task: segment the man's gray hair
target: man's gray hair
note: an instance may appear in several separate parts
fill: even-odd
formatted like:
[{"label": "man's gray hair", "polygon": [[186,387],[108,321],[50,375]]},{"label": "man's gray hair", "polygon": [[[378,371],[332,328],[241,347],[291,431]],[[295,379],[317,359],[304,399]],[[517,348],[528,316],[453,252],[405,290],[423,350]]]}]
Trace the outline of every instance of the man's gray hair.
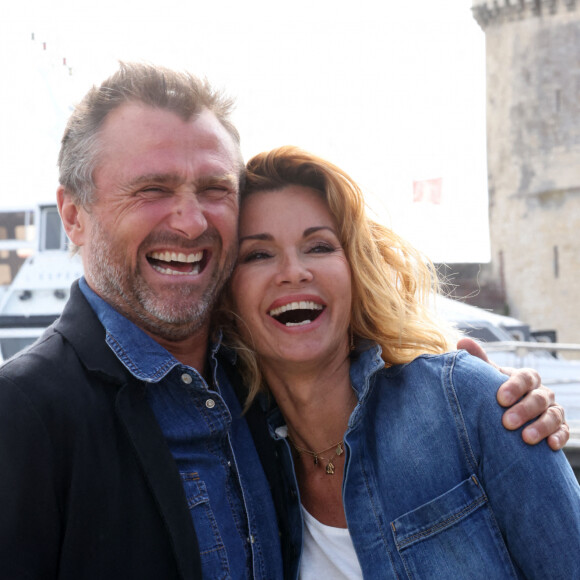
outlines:
[{"label": "man's gray hair", "polygon": [[60,184],[84,207],[91,203],[94,190],[93,173],[99,160],[99,133],[109,113],[127,102],[138,102],[175,113],[185,121],[206,109],[212,112],[232,137],[239,147],[240,139],[239,134],[230,119],[233,101],[210,86],[207,80],[202,80],[187,72],[179,72],[163,67],[148,64],[120,62],[120,69],[98,86],[93,86],[74,110],[68,122],[63,136],[58,160]]}]

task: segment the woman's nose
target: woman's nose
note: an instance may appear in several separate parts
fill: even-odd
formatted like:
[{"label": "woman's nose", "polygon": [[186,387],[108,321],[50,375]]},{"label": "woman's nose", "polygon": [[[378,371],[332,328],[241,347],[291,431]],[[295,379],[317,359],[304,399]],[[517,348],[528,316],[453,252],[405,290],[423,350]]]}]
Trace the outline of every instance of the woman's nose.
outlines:
[{"label": "woman's nose", "polygon": [[300,257],[295,255],[289,255],[284,257],[279,271],[276,276],[276,282],[279,284],[303,284],[312,280],[313,276],[311,271]]}]

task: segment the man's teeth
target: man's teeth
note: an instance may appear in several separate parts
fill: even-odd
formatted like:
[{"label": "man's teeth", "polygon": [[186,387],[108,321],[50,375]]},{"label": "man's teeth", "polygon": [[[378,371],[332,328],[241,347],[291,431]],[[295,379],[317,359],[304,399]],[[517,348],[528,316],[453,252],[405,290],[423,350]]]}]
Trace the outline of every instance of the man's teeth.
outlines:
[{"label": "man's teeth", "polygon": [[[192,253],[174,252],[166,251],[162,252],[158,251],[151,253],[148,257],[155,262],[150,262],[152,267],[158,272],[162,274],[180,276],[195,275],[199,274],[201,261],[203,257],[203,251]],[[177,264],[191,264],[191,270],[185,270],[181,267],[182,272],[176,265]],[[161,262],[167,263],[168,267],[163,266]],[[171,264],[175,264],[175,267],[169,267]]]},{"label": "man's teeth", "polygon": [[178,271],[170,268],[164,268],[155,264],[152,264],[153,269],[154,269],[160,273],[178,276],[195,275],[199,274],[200,268],[198,264],[194,266],[191,271],[183,272]]},{"label": "man's teeth", "polygon": [[203,256],[203,252],[192,253],[188,254],[165,251],[166,252],[155,252],[151,253],[150,257],[156,260],[168,262],[177,262],[190,263],[202,261],[201,260]]},{"label": "man's teeth", "polygon": [[[285,312],[293,310],[322,310],[323,306],[314,302],[310,301],[300,301],[298,302],[293,302],[279,307],[271,310],[269,313],[270,316],[275,317]],[[309,323],[311,321],[305,321],[298,323],[292,323],[286,324],[289,326],[295,326]]]}]

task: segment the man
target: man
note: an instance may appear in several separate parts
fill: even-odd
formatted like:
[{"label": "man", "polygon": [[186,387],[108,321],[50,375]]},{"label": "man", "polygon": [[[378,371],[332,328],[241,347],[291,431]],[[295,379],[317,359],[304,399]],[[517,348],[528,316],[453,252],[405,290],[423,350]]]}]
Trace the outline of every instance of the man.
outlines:
[{"label": "man", "polygon": [[[0,371],[0,568],[3,578],[75,579],[282,578],[281,543],[289,576],[295,568],[295,547],[280,541],[275,509],[264,469],[268,472],[273,492],[280,503],[266,431],[257,410],[242,418],[231,360],[210,337],[210,311],[235,262],[238,196],[244,170],[237,132],[229,120],[229,102],[195,77],[149,66],[123,64],[111,78],[89,92],[68,121],[59,157],[60,181],[56,199],[68,237],[81,249],[85,275],[74,287],[62,316],[31,349],[5,364]],[[545,391],[511,411],[520,414],[517,425],[536,415],[546,396]],[[504,389],[517,399],[534,381],[521,374]],[[539,438],[560,425],[547,417],[537,425]],[[262,456],[263,470],[248,425]]]}]

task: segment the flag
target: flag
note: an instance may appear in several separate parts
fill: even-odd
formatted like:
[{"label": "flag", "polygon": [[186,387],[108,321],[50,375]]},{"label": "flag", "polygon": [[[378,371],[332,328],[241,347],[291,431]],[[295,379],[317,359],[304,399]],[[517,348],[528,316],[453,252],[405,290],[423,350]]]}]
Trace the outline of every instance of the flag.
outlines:
[{"label": "flag", "polygon": [[431,179],[419,181],[413,181],[413,202],[420,202],[431,203],[437,205],[441,204],[442,190],[442,178],[434,178],[436,179]]}]

